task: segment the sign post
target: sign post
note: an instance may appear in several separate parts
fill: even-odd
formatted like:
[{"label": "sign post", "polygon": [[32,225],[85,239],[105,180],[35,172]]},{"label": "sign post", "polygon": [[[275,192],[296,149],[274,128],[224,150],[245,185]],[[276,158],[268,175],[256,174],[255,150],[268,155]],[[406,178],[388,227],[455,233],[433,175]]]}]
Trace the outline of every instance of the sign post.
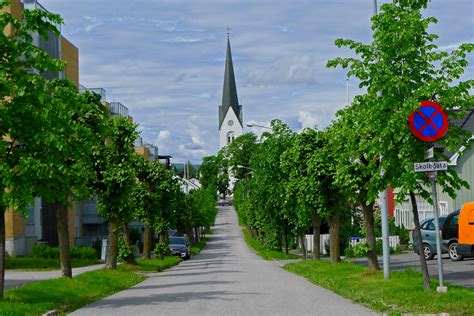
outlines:
[{"label": "sign post", "polygon": [[[410,115],[409,120],[409,129],[415,137],[425,142],[433,142],[441,138],[446,134],[448,127],[448,120],[446,114],[438,103],[431,101],[422,101],[419,109]],[[430,180],[432,189],[432,195],[434,214],[435,231],[438,267],[439,285],[436,292],[443,293],[447,293],[447,288],[444,284],[442,256],[438,204],[436,183],[437,179],[437,171],[444,171],[448,169],[448,163],[445,161],[428,161],[430,162],[414,163],[414,172],[426,172]],[[431,147],[429,152],[425,155],[429,160],[433,160],[433,152]]]}]

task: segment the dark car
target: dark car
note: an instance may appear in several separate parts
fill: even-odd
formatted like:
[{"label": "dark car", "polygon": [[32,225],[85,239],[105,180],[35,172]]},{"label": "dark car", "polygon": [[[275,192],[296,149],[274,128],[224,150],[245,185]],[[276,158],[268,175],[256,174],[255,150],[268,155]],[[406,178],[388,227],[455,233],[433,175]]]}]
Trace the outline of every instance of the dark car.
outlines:
[{"label": "dark car", "polygon": [[191,255],[191,249],[190,244],[188,241],[187,237],[181,236],[170,236],[169,239],[169,247],[172,255],[181,257],[182,258],[186,259],[190,259]]},{"label": "dark car", "polygon": [[443,241],[442,245],[444,250],[447,251],[452,261],[459,261],[463,260],[463,256],[458,253],[458,230],[459,232],[458,222],[460,210],[456,210],[448,215],[442,229],[442,237]]},{"label": "dark car", "polygon": [[[437,253],[436,242],[435,227],[434,218],[429,218],[421,222],[420,227],[423,245],[424,256],[426,260],[431,260]],[[418,254],[418,242],[413,233],[413,246],[414,252]],[[440,215],[439,220],[440,230],[445,221],[446,217]],[[442,249],[442,254],[448,251],[443,249]]]}]

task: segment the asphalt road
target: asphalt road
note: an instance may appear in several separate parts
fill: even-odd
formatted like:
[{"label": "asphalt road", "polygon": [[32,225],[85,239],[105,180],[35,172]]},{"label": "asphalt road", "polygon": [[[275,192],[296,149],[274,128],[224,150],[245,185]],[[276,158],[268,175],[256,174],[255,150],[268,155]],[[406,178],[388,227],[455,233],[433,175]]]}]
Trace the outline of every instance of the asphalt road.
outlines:
[{"label": "asphalt road", "polygon": [[[447,254],[443,254],[443,271],[444,281],[453,284],[469,288],[474,290],[474,258],[466,258],[462,261],[458,262],[452,262]],[[421,272],[419,258],[417,254],[411,252],[398,255],[392,255],[390,261],[390,268],[392,271],[399,270],[403,270],[407,268],[412,268]],[[437,257],[435,256],[433,260],[427,261],[428,268],[431,279],[432,278],[438,279],[438,272]],[[366,258],[352,259],[351,261],[367,266],[367,262]],[[382,257],[378,257],[381,269],[383,266]]]},{"label": "asphalt road", "polygon": [[76,311],[71,315],[226,315],[374,315],[371,311],[320,287],[314,285],[302,278],[280,268],[278,263],[265,261],[249,250],[242,237],[235,213],[231,207],[220,207],[213,236],[210,237],[207,247],[198,255],[165,272],[153,274],[142,283]]}]

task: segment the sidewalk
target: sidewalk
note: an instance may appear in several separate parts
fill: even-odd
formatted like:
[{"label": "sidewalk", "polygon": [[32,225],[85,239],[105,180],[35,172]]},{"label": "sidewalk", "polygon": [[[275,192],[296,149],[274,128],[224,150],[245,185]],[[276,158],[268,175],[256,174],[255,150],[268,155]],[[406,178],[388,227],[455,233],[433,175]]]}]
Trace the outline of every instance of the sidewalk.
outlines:
[{"label": "sidewalk", "polygon": [[[61,277],[61,270],[43,271],[35,271],[13,270],[5,270],[5,283],[4,290],[8,290],[19,287],[31,282],[43,280],[52,279]],[[98,264],[96,265],[87,266],[72,269],[73,276],[81,274],[85,272],[96,270],[104,268],[105,264]]]}]

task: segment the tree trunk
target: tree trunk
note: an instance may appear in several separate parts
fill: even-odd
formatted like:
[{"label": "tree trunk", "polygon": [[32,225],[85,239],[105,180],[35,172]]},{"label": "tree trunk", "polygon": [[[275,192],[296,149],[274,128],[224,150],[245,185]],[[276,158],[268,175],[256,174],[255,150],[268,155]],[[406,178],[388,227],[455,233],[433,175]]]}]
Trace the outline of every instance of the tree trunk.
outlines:
[{"label": "tree trunk", "polygon": [[192,227],[188,227],[186,230],[186,234],[188,237],[191,244],[192,245],[196,244],[195,243],[193,229]]},{"label": "tree trunk", "polygon": [[330,241],[330,256],[332,261],[335,262],[339,262],[341,261],[340,256],[340,226],[341,228],[340,220],[340,216],[338,211],[337,211],[331,215],[329,219]]},{"label": "tree trunk", "polygon": [[418,250],[420,262],[420,266],[422,271],[423,277],[423,282],[425,290],[429,290],[431,289],[429,281],[430,279],[426,261],[424,257],[424,253],[421,233],[420,228],[419,218],[417,205],[415,196],[414,192],[410,192],[410,198],[412,206],[414,220],[415,228],[414,232],[416,240],[418,240]]},{"label": "tree trunk", "polygon": [[123,239],[126,246],[132,249],[132,253],[127,257],[125,259],[126,263],[129,264],[133,265],[137,265],[137,261],[135,259],[134,252],[133,254],[134,245],[131,245],[128,226],[125,224],[124,223],[122,227],[123,231]]},{"label": "tree trunk", "polygon": [[143,252],[144,260],[149,260],[151,257],[151,229],[149,225],[145,224],[144,227],[143,246]]},{"label": "tree trunk", "polygon": [[305,260],[307,259],[306,242],[305,234],[303,233],[302,232],[299,236],[302,249],[303,259]]},{"label": "tree trunk", "polygon": [[5,249],[5,213],[6,209],[4,206],[0,206],[0,299],[3,299],[4,295],[4,290],[5,268],[5,258],[6,254]]},{"label": "tree trunk", "polygon": [[285,221],[284,229],[285,245],[285,252],[287,256],[289,253],[288,235],[288,223],[289,222]]},{"label": "tree trunk", "polygon": [[111,220],[110,219],[109,226],[108,242],[107,249],[106,263],[105,265],[107,269],[116,269],[117,265],[118,247],[118,235],[119,221],[115,219]]},{"label": "tree trunk", "polygon": [[62,203],[54,203],[56,213],[57,227],[59,247],[61,268],[61,272],[63,277],[72,278],[72,265],[70,251],[69,237],[68,218],[68,210],[66,205]]},{"label": "tree trunk", "polygon": [[200,228],[196,227],[194,228],[195,238],[196,243],[199,242],[199,229]]},{"label": "tree trunk", "polygon": [[366,233],[366,239],[369,249],[367,256],[368,260],[368,267],[369,271],[380,270],[377,257],[376,246],[376,241],[374,223],[374,203],[370,203],[369,205],[366,205],[365,202],[360,203],[364,213],[364,225]]},{"label": "tree trunk", "polygon": [[314,211],[313,210],[312,216],[313,236],[313,259],[320,259],[321,250],[320,247],[320,241],[321,223],[321,219],[319,215]]}]

